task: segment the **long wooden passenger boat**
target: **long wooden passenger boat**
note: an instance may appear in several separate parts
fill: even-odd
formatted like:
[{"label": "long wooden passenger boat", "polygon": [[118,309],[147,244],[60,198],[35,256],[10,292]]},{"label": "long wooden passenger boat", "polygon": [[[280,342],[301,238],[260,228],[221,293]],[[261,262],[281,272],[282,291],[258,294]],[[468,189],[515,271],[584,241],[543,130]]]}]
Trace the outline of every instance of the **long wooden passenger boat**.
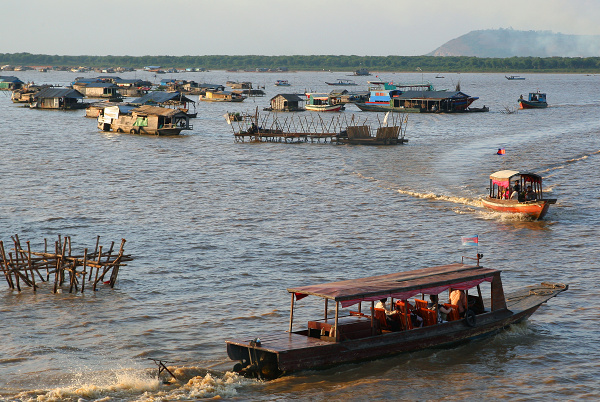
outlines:
[{"label": "long wooden passenger boat", "polygon": [[[536,174],[530,173],[522,173],[518,171],[510,170],[503,170],[493,173],[490,177],[490,190],[489,195],[481,200],[484,207],[498,212],[507,213],[518,213],[523,214],[534,220],[543,218],[547,212],[550,205],[556,203],[556,199],[543,198],[542,177]],[[527,191],[530,186],[532,191]]]},{"label": "long wooden passenger boat", "polygon": [[[430,347],[449,345],[488,335],[527,318],[537,310],[539,306],[568,288],[567,285],[546,283],[521,289],[505,296],[499,270],[460,263],[335,282],[286,289],[291,295],[291,308],[289,328],[287,332],[261,334],[257,337],[226,341],[228,357],[237,362],[233,369],[239,373],[264,379],[270,379],[299,370],[324,368],[339,364],[383,357],[398,353],[412,351]],[[441,295],[454,290],[465,291],[468,308],[462,319],[457,312],[458,305],[450,305],[451,311],[446,321],[436,322],[435,313],[439,308],[437,304],[431,309],[419,306],[424,295]],[[309,295],[323,299],[325,308],[323,318],[303,322],[300,329],[294,329],[295,304]],[[400,311],[388,315],[375,307],[375,301],[384,298],[391,298],[401,305]],[[481,284],[489,284],[490,296],[487,300],[482,297]],[[425,325],[416,328],[411,314],[420,315]],[[336,312],[330,313],[328,303],[332,303]],[[416,305],[412,313],[408,307],[411,302]],[[388,325],[391,319],[396,320],[396,325]],[[365,311],[361,310],[365,302],[368,307]],[[352,306],[355,311],[345,310]]]}]

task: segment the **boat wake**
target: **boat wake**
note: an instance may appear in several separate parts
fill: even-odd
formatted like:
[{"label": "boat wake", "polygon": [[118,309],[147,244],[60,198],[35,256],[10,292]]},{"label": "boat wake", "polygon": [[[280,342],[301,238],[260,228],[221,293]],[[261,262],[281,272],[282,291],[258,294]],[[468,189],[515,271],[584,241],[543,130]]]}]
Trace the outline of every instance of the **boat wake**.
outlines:
[{"label": "boat wake", "polygon": [[179,380],[172,379],[168,382],[159,380],[154,373],[130,369],[100,375],[90,373],[89,377],[75,379],[71,385],[48,390],[33,390],[21,392],[15,396],[15,400],[37,402],[65,400],[85,400],[89,399],[102,400],[136,400],[153,401],[186,400],[204,398],[230,398],[238,396],[237,389],[241,386],[255,382],[231,372],[221,373],[198,368],[169,368]]},{"label": "boat wake", "polygon": [[[557,164],[554,164],[541,171],[540,170],[540,174],[554,172],[552,171],[563,169],[567,167],[568,165],[582,161],[584,161],[590,157],[595,156],[600,154],[600,150],[598,150],[593,152],[584,154],[561,162]],[[551,177],[551,175],[548,175],[543,178]]]}]

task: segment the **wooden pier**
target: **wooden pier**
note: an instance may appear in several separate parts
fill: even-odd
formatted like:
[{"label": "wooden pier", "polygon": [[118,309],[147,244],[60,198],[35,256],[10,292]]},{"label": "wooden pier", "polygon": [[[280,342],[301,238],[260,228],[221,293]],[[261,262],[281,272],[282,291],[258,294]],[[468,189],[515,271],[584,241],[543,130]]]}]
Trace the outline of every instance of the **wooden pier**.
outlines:
[{"label": "wooden pier", "polygon": [[408,115],[389,113],[382,119],[376,114],[377,121],[374,127],[368,122],[369,116],[363,119],[354,115],[339,114],[323,117],[319,114],[305,115],[270,113],[259,115],[258,110],[253,115],[245,114],[237,121],[228,121],[232,128],[236,142],[250,142],[321,143],[372,145],[394,145],[408,142],[405,136]]},{"label": "wooden pier", "polygon": [[15,248],[7,251],[0,240],[0,266],[10,289],[21,291],[23,287],[29,287],[35,292],[39,287],[39,282],[50,282],[52,277],[54,281],[53,288],[53,293],[61,293],[63,287],[68,286],[69,293],[78,292],[84,293],[87,281],[92,290],[97,290],[98,284],[104,284],[113,288],[116,282],[120,267],[127,265],[122,262],[132,260],[130,256],[124,254],[124,245],[126,240],[122,238],[119,250],[115,252],[113,241],[107,251],[103,251],[103,246],[99,245],[100,236],[97,237],[94,251],[90,253],[86,247],[83,254],[77,255],[72,253],[71,237],[67,236],[63,238],[59,235],[58,239],[54,244],[54,251],[49,250],[47,239],[44,239],[44,252],[31,251],[30,241],[26,241],[26,247],[22,247],[19,237],[16,235],[11,237]]}]

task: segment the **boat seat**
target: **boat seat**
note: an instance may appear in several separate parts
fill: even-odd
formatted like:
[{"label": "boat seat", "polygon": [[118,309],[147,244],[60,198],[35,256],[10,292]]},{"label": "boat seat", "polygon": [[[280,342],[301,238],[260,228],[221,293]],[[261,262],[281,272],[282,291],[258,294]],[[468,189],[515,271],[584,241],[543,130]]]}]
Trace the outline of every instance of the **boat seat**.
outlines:
[{"label": "boat seat", "polygon": [[400,320],[401,330],[411,330],[414,328],[412,322],[412,320],[410,314],[400,313]]},{"label": "boat seat", "polygon": [[375,308],[374,315],[374,317],[379,323],[381,330],[391,330],[390,326],[388,324],[386,316],[386,313],[384,309]]},{"label": "boat seat", "polygon": [[421,308],[420,310],[422,315],[423,321],[423,325],[426,326],[431,326],[436,324],[437,322],[436,316],[436,312],[427,308]]},{"label": "boat seat", "polygon": [[458,305],[448,303],[444,303],[444,307],[451,309],[451,312],[447,314],[447,321],[455,321],[460,319],[460,317],[458,311]]},{"label": "boat seat", "polygon": [[424,300],[418,299],[414,299],[416,309],[426,308],[428,307],[428,303]]}]

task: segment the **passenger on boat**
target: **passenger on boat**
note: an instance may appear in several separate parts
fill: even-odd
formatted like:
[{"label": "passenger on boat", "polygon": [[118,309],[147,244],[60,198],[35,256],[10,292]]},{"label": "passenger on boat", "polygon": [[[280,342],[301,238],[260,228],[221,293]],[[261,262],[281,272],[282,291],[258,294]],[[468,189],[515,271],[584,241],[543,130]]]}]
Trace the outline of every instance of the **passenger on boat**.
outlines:
[{"label": "passenger on boat", "polygon": [[510,199],[514,199],[518,200],[519,196],[519,195],[518,191],[515,190],[511,193],[510,198]]},{"label": "passenger on boat", "polygon": [[386,321],[389,326],[392,330],[392,331],[396,331],[400,330],[400,325],[398,320],[399,318],[399,312],[395,310],[388,310],[386,304],[388,298],[384,298],[379,300],[375,306],[375,309],[381,309],[385,311],[386,317]]},{"label": "passenger on boat", "polygon": [[520,188],[519,180],[515,180],[515,183],[513,187],[513,190],[517,192],[518,194],[521,190],[521,186]]},{"label": "passenger on boat", "polygon": [[527,186],[527,191],[525,197],[527,201],[537,200],[537,197],[531,186]]},{"label": "passenger on boat", "polygon": [[458,306],[458,311],[460,316],[463,317],[467,308],[467,298],[464,292],[465,291],[454,289],[450,294],[450,303]]},{"label": "passenger on boat", "polygon": [[437,310],[438,319],[438,323],[447,321],[447,317],[451,310],[443,305],[439,304],[438,301],[439,300],[438,295],[431,295],[429,296],[430,300],[428,303],[428,308],[433,310]]}]

